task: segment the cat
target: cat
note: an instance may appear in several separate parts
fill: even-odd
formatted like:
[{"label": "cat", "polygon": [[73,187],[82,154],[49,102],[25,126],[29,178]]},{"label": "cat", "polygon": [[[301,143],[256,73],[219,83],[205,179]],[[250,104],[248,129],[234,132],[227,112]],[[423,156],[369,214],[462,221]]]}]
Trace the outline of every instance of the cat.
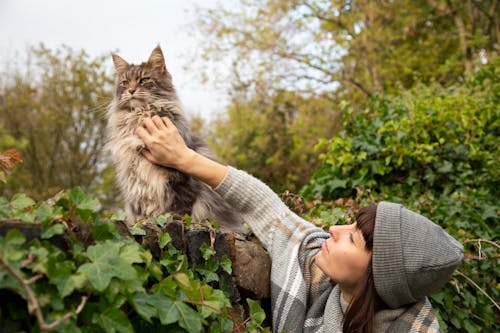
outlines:
[{"label": "cat", "polygon": [[117,182],[125,201],[126,223],[130,228],[138,220],[167,213],[177,217],[182,217],[186,214],[191,215],[194,221],[210,220],[218,223],[223,230],[240,232],[244,230],[238,216],[224,200],[212,188],[198,180],[173,169],[151,164],[139,151],[144,148],[144,144],[134,133],[143,119],[156,115],[170,118],[189,147],[199,153],[216,161],[216,155],[202,139],[190,131],[188,122],[184,114],[170,75],[166,67],[162,50],[158,45],[152,52],[147,62],[138,65],[130,64],[116,54],[111,54],[118,79],[114,98],[107,110],[107,129],[108,141],[106,145],[116,170]]}]

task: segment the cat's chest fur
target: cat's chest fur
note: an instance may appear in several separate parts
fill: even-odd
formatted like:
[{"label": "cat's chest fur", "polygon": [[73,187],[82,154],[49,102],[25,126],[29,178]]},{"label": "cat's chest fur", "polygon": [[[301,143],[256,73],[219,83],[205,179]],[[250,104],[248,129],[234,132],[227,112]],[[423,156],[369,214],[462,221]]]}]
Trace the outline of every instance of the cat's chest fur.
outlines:
[{"label": "cat's chest fur", "polygon": [[165,107],[166,103],[158,103],[124,110],[115,110],[110,114],[108,126],[109,141],[108,146],[117,174],[117,179],[125,200],[136,215],[150,216],[160,214],[173,208],[175,197],[173,189],[175,183],[182,181],[183,175],[176,171],[153,164],[143,157],[139,150],[143,145],[142,141],[133,134],[144,118],[151,117],[155,115],[165,116],[170,114]]}]

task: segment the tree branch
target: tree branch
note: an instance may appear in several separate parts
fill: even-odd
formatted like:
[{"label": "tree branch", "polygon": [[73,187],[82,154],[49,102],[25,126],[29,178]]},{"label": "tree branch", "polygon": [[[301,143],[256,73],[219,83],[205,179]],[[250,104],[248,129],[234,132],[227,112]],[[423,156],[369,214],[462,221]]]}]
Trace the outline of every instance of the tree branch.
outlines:
[{"label": "tree branch", "polygon": [[492,303],[499,311],[500,309],[500,305],[497,303],[496,303],[494,299],[490,296],[477,284],[471,279],[460,271],[456,270],[455,272],[466,279],[467,281],[481,291]]}]

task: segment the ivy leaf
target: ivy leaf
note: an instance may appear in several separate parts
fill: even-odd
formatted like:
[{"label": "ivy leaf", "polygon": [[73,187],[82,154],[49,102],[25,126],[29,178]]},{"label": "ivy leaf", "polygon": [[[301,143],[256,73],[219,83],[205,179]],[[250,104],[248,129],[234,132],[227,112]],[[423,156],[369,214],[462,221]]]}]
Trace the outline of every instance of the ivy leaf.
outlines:
[{"label": "ivy leaf", "polygon": [[137,226],[133,226],[133,227],[129,229],[130,233],[133,235],[142,236],[146,235],[146,232],[142,228]]},{"label": "ivy leaf", "polygon": [[57,288],[62,298],[63,298],[69,295],[76,289],[81,289],[84,285],[87,279],[83,275],[79,274],[74,274],[70,275],[62,276],[52,279]]},{"label": "ivy leaf", "polygon": [[177,300],[175,301],[168,298],[163,298],[162,306],[158,308],[158,314],[160,318],[161,323],[165,325],[173,323],[178,322],[181,327],[185,329],[189,332],[202,332],[202,319],[201,315],[183,302]]},{"label": "ivy leaf", "polygon": [[57,235],[64,234],[65,230],[65,226],[64,225],[60,223],[56,223],[51,226],[42,225],[42,229],[41,236],[42,239],[49,239],[54,236]]},{"label": "ivy leaf", "polygon": [[17,229],[11,229],[7,234],[5,239],[7,244],[12,245],[22,245],[26,240],[25,236],[22,233],[22,232]]},{"label": "ivy leaf", "polygon": [[74,205],[78,208],[84,210],[88,210],[95,211],[97,210],[99,206],[99,202],[97,199],[91,198],[85,193],[81,187],[77,187],[72,189],[69,191],[69,196]]},{"label": "ivy leaf", "polygon": [[335,179],[333,180],[332,180],[327,183],[331,191],[335,190],[339,188],[343,188],[342,189],[346,188],[348,182],[347,180]]},{"label": "ivy leaf", "polygon": [[228,273],[228,274],[232,274],[232,263],[229,257],[225,255],[221,258],[220,263],[220,265],[224,271]]},{"label": "ivy leaf", "polygon": [[210,246],[209,246],[205,243],[204,243],[200,246],[200,250],[204,259],[207,260],[214,256],[216,252],[214,248]]},{"label": "ivy leaf", "polygon": [[177,323],[189,332],[202,332],[202,316],[189,306],[180,300],[176,300],[161,294],[157,293],[150,295],[143,293],[136,293],[132,299],[132,303],[137,312],[145,319],[150,322],[152,317],[156,317],[159,318],[162,325]]},{"label": "ivy leaf", "polygon": [[136,242],[132,240],[129,240],[128,244],[124,245],[120,250],[120,257],[122,258],[131,265],[134,263],[143,263],[144,261],[143,256],[140,254],[143,252],[141,246]]},{"label": "ivy leaf", "polygon": [[159,232],[158,235],[159,246],[163,249],[167,244],[171,242],[171,238],[170,234],[162,232]]},{"label": "ivy leaf", "polygon": [[23,210],[35,204],[35,201],[27,196],[23,193],[19,193],[14,195],[11,201],[11,206],[18,210]]},{"label": "ivy leaf", "polygon": [[253,300],[249,298],[247,298],[247,304],[249,305],[250,315],[251,319],[252,317],[252,321],[256,322],[259,325],[263,322],[266,316],[264,310],[263,310],[258,302]]},{"label": "ivy leaf", "polygon": [[157,303],[162,301],[155,299],[157,294],[149,295],[143,292],[139,292],[134,295],[131,300],[131,304],[140,316],[147,321],[151,323],[151,317],[158,317]]},{"label": "ivy leaf", "polygon": [[61,217],[60,210],[60,207],[56,207],[59,208],[59,209],[54,209],[54,207],[50,206],[45,203],[42,203],[33,212],[36,218],[39,222],[43,223],[58,217]]},{"label": "ivy leaf", "polygon": [[117,233],[116,226],[115,224],[108,222],[98,222],[96,223],[92,223],[92,236],[94,240],[98,241],[102,241],[116,238]]},{"label": "ivy leaf", "polygon": [[115,308],[107,308],[104,312],[100,313],[94,313],[93,317],[92,322],[100,326],[106,332],[115,333],[113,332],[128,333],[134,333],[134,329],[125,313]]},{"label": "ivy leaf", "polygon": [[125,280],[133,280],[138,278],[136,272],[128,262],[119,255],[121,244],[107,240],[106,242],[91,246],[87,250],[86,255],[91,261],[91,263],[87,263],[81,266],[78,271],[86,276],[93,287],[99,291],[102,291],[107,288],[112,278],[115,277]]}]

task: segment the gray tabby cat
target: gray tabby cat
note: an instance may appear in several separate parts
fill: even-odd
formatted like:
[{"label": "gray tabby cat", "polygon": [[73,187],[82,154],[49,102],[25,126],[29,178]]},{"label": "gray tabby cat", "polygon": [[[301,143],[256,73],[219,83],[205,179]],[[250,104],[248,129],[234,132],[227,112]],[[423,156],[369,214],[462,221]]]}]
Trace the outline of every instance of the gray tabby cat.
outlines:
[{"label": "gray tabby cat", "polygon": [[223,229],[237,231],[243,230],[238,218],[225,201],[207,185],[174,169],[162,167],[151,163],[141,155],[140,151],[144,146],[142,141],[133,134],[144,118],[156,115],[170,118],[190,148],[214,160],[214,154],[204,141],[191,132],[172,83],[172,78],[166,68],[163,53],[158,45],[152,52],[147,62],[139,65],[129,64],[116,54],[112,55],[118,78],[115,96],[107,111],[108,121],[108,141],[107,145],[116,169],[118,183],[126,203],[127,225],[132,226],[137,219],[152,216],[156,216],[169,212],[175,216],[191,215],[194,221],[213,220],[220,224]]}]

